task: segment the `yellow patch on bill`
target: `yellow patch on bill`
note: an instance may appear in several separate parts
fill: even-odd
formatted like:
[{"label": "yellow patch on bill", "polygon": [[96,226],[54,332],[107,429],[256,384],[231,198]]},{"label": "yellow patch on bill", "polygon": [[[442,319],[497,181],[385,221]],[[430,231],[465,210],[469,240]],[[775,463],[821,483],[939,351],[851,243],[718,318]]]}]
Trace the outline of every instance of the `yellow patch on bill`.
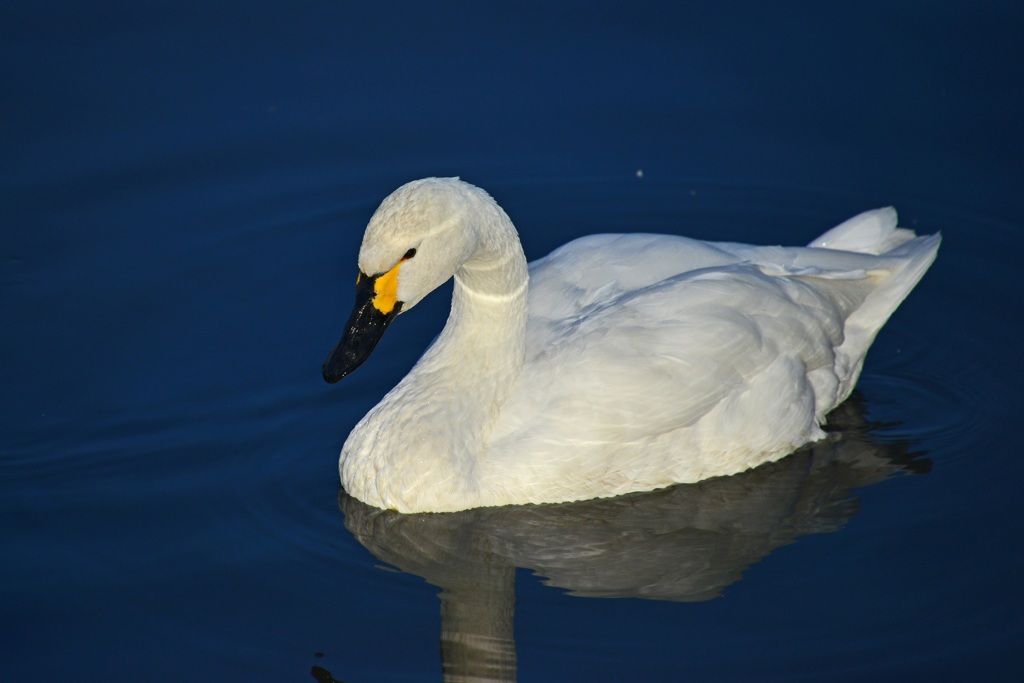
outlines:
[{"label": "yellow patch on bill", "polygon": [[402,260],[389,271],[377,277],[374,283],[374,290],[375,294],[372,303],[377,310],[385,315],[391,313],[397,301],[398,275]]}]

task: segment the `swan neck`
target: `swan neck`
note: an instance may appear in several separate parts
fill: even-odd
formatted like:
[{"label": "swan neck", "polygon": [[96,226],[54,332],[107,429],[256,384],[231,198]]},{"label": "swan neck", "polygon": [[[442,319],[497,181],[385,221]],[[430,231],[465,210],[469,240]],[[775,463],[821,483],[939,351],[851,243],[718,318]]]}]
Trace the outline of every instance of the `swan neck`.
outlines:
[{"label": "swan neck", "polygon": [[478,424],[482,431],[476,438],[484,439],[524,364],[527,315],[528,271],[525,257],[512,223],[500,208],[494,205],[496,211],[482,227],[476,252],[455,272],[451,311],[448,321],[438,340],[423,359],[425,369],[444,372],[448,386],[460,387],[458,392],[474,398],[470,407],[463,403],[463,408],[478,413],[473,420],[462,420],[463,424]]},{"label": "swan neck", "polygon": [[457,354],[459,366],[478,365],[476,372],[489,376],[490,383],[503,378],[509,385],[523,366],[527,309],[528,271],[525,257],[512,223],[501,209],[494,205],[499,215],[483,230],[477,250],[455,273],[451,313],[439,344],[450,348]]}]

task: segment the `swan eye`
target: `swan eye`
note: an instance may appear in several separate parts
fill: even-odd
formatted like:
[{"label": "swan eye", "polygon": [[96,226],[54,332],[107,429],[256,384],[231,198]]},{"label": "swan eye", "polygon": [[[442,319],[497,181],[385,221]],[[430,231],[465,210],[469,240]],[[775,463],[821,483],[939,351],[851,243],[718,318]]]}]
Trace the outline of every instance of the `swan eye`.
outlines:
[{"label": "swan eye", "polygon": [[411,248],[413,249],[409,249],[403,257],[402,260],[408,260],[413,258],[416,254],[416,248]]}]

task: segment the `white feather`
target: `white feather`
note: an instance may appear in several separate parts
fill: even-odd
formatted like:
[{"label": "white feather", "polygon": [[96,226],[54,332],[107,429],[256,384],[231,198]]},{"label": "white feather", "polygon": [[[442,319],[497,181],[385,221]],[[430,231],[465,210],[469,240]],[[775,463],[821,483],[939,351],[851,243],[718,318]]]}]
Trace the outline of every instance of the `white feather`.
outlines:
[{"label": "white feather", "polygon": [[768,247],[702,242],[670,235],[592,235],[567,244],[527,268],[512,222],[485,192],[456,179],[428,179],[404,185],[384,202],[369,224],[359,260],[386,271],[413,245],[418,256],[402,265],[398,299],[415,303],[440,282],[455,274],[452,312],[444,331],[409,374],[354,428],[343,449],[339,466],[343,485],[350,494],[371,505],[408,512],[449,511],[489,505],[558,502],[616,495],[736,473],[780,457],[819,437],[827,414],[851,393],[874,335],[935,259],[940,236],[920,237],[897,227],[893,208],[864,213],[823,234],[808,247]]}]

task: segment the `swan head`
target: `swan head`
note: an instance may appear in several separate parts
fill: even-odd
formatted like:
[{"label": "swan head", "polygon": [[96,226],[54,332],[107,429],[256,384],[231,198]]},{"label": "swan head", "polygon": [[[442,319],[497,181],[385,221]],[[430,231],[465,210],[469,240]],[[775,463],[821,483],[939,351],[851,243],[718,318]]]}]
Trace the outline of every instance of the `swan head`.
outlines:
[{"label": "swan head", "polygon": [[498,207],[484,191],[456,178],[427,178],[405,184],[386,197],[371,218],[365,232],[359,254],[355,306],[340,340],[323,364],[323,377],[333,384],[352,372],[367,359],[388,326],[399,313],[409,310],[433,290],[452,277],[459,268],[476,253],[479,245],[479,218],[488,214],[480,209],[485,206]]}]

